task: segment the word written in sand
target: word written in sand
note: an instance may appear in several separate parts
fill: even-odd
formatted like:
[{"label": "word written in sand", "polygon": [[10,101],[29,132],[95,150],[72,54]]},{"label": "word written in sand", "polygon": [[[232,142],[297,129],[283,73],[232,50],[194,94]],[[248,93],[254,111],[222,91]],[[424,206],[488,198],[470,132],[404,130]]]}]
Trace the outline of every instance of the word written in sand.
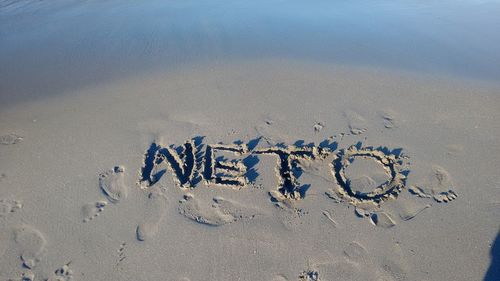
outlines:
[{"label": "word written in sand", "polygon": [[[337,183],[337,194],[353,203],[368,201],[379,203],[385,199],[397,197],[398,193],[403,189],[408,171],[402,168],[404,156],[399,153],[391,153],[387,148],[363,148],[360,144],[343,149],[336,153],[328,147],[314,146],[280,146],[255,149],[246,144],[234,144],[228,145],[220,144],[206,145],[202,151],[202,144],[196,144],[194,140],[189,140],[179,147],[163,147],[153,142],[145,154],[144,164],[141,173],[140,185],[146,188],[157,183],[165,173],[167,169],[171,171],[178,186],[185,188],[195,187],[202,179],[207,184],[241,188],[248,184],[247,171],[248,167],[242,157],[256,157],[256,155],[265,155],[275,157],[277,161],[278,195],[284,198],[299,199],[304,196],[298,183],[296,174],[293,169],[299,165],[299,160],[319,161],[330,158],[329,164],[333,180]],[[345,173],[345,169],[354,161],[360,158],[371,158],[382,166],[390,179],[369,192],[360,192],[351,188],[351,184]],[[216,155],[223,152],[232,154],[242,158],[230,161]]]}]

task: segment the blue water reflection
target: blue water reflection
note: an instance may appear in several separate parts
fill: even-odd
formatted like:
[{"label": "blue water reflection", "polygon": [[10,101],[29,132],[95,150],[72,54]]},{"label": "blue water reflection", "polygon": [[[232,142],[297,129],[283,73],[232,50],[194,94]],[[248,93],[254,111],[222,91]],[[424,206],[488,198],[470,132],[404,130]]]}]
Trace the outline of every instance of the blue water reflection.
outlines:
[{"label": "blue water reflection", "polygon": [[[3,85],[0,102],[5,99],[5,92],[15,90],[18,95],[59,91],[63,92],[75,87],[158,68],[171,68],[180,64],[217,61],[230,61],[235,59],[290,58],[353,65],[387,67],[427,73],[432,72],[489,80],[499,80],[500,70],[500,1],[416,1],[356,0],[320,1],[110,1],[4,1],[0,7],[0,81]],[[19,77],[29,78],[31,83],[22,83]]]}]

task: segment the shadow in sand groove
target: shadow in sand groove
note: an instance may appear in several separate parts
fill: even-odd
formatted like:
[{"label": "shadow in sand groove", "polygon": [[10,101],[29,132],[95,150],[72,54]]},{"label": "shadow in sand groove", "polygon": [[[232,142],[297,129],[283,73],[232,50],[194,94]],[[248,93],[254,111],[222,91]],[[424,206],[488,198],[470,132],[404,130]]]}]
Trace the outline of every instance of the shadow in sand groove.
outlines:
[{"label": "shadow in sand groove", "polygon": [[492,281],[499,280],[500,276],[500,230],[491,249],[491,262],[487,272],[484,278],[484,281]]}]

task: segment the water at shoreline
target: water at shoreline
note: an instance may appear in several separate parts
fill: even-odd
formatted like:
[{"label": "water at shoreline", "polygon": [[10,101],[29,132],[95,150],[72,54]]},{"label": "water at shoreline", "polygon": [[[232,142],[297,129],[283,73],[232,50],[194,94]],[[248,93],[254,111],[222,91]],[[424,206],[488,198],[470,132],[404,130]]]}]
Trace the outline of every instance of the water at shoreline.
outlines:
[{"label": "water at shoreline", "polygon": [[132,1],[83,2],[79,1],[66,2],[3,1],[0,10],[0,66],[0,103],[5,104],[68,92],[88,85],[133,76],[147,71],[168,70],[187,64],[228,62],[240,59],[246,60],[271,58],[312,60],[326,63],[399,69],[429,74],[433,73],[466,78],[494,81],[500,76],[500,38],[496,33],[500,28],[500,1],[448,1],[436,3],[428,1],[358,1],[274,2],[230,3],[226,1],[206,1],[201,3],[192,1],[174,2],[155,1],[137,3]]}]

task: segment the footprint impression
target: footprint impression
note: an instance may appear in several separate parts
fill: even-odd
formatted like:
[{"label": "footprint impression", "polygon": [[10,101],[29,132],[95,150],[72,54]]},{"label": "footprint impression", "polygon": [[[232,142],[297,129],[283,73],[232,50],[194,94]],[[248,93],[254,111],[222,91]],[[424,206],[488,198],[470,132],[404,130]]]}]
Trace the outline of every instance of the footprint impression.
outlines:
[{"label": "footprint impression", "polygon": [[167,206],[167,199],[165,195],[161,192],[161,188],[154,188],[148,195],[149,204],[147,206],[147,211],[146,217],[144,221],[140,222],[136,229],[136,236],[137,240],[141,241],[145,241],[155,236],[158,232],[160,224],[165,214],[165,210]]},{"label": "footprint impression", "polygon": [[436,165],[432,165],[426,179],[410,187],[410,192],[420,197],[427,198],[433,198],[437,202],[441,203],[443,202],[447,203],[457,198],[457,194],[453,191],[454,185],[452,181],[451,177],[447,171],[443,168]]},{"label": "footprint impression", "polygon": [[365,118],[363,117],[358,113],[354,111],[350,110],[344,112],[344,117],[346,118],[350,132],[351,134],[355,135],[359,135],[367,131],[368,127]]},{"label": "footprint impression", "polygon": [[255,209],[251,208],[231,200],[225,199],[221,197],[213,197],[213,204],[208,204],[201,201],[196,198],[191,194],[186,194],[180,202],[179,209],[178,207],[179,213],[192,220],[198,223],[213,226],[220,226],[242,220],[247,220],[255,218],[260,213]]},{"label": "footprint impression", "polygon": [[44,235],[41,232],[29,225],[23,225],[13,228],[13,240],[16,245],[16,249],[24,267],[31,269],[35,267],[37,263],[39,263],[43,256],[45,255],[47,242]]},{"label": "footprint impression", "polygon": [[112,203],[117,203],[126,198],[127,196],[127,189],[124,183],[123,175],[124,171],[124,168],[120,166],[117,166],[112,169],[104,172],[99,175],[99,186],[102,191],[108,200]]},{"label": "footprint impression", "polygon": [[23,139],[23,137],[13,133],[9,133],[11,134],[8,134],[0,136],[0,144],[5,145],[12,145],[21,142]]},{"label": "footprint impression", "polygon": [[390,109],[382,111],[381,111],[378,113],[380,118],[382,119],[383,126],[387,129],[393,129],[398,127],[399,125],[398,120],[398,116],[399,114],[394,111]]},{"label": "footprint impression", "polygon": [[126,199],[128,192],[127,187],[124,183],[124,168],[120,166],[117,166],[112,169],[106,171],[100,174],[98,184],[100,189],[105,196],[106,201],[102,200],[95,202],[91,202],[86,204],[82,207],[81,212],[83,218],[82,221],[84,222],[88,222],[94,219],[100,215],[108,204],[108,202],[116,204]]},{"label": "footprint impression", "polygon": [[9,281],[33,281],[37,280],[50,281],[69,281],[73,280],[73,276],[74,274],[72,270],[71,268],[70,270],[70,263],[67,263],[50,274],[48,278],[35,278],[35,274],[31,271],[26,271],[21,273],[21,277],[19,278],[11,278],[7,280]]},{"label": "footprint impression", "polygon": [[[21,276],[14,278],[8,278],[5,280],[28,281],[35,281],[35,275],[32,270],[42,261],[47,252],[47,245],[48,243],[44,234],[33,226],[26,224],[19,224],[7,228],[3,228],[0,234],[0,257],[7,253],[13,258],[19,259],[19,265],[22,269]],[[21,209],[23,204],[20,201],[11,199],[0,199],[0,218],[4,217]],[[61,269],[55,270],[55,278],[38,278],[37,280],[70,280],[71,272],[67,273],[64,266],[61,272]],[[6,252],[7,248],[10,251]]]},{"label": "footprint impression", "polygon": [[106,201],[96,201],[98,202],[88,203],[83,206],[81,211],[82,213],[83,218],[83,222],[87,222],[92,220],[100,215],[100,214],[108,204]]},{"label": "footprint impression", "polygon": [[47,281],[69,281],[73,280],[73,276],[74,274],[71,268],[70,267],[70,263],[68,263],[59,268],[54,271],[49,278],[45,279]]},{"label": "footprint impression", "polygon": [[20,201],[8,199],[0,199],[0,218],[3,217],[7,216],[8,214],[13,213],[17,211],[22,208],[22,204]]},{"label": "footprint impression", "polygon": [[407,280],[407,276],[410,268],[405,258],[402,250],[399,244],[394,244],[387,255],[382,257],[373,259],[367,249],[359,242],[353,241],[345,247],[341,256],[332,262],[325,262],[314,264],[307,270],[303,271],[299,276],[299,280],[303,281],[336,280],[361,281],[369,281],[373,280],[380,281],[403,280]]}]

